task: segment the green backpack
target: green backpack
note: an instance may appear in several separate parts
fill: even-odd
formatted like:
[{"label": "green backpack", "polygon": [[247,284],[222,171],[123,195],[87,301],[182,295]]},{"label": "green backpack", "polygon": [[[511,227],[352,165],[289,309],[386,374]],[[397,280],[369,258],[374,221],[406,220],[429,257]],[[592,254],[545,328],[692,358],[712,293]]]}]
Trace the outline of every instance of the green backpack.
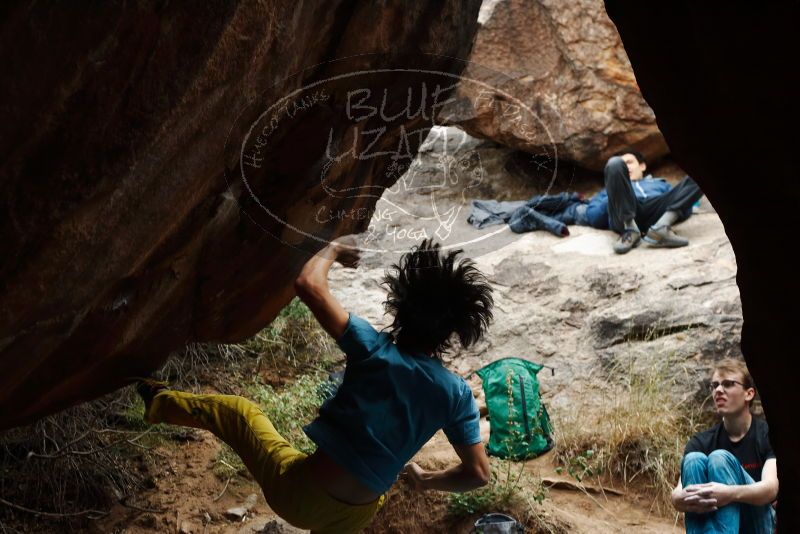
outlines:
[{"label": "green backpack", "polygon": [[540,389],[536,374],[545,366],[518,358],[503,358],[487,365],[476,372],[482,380],[489,416],[491,433],[487,448],[488,454],[502,458],[518,460],[535,457],[553,448],[552,429],[549,416],[541,401]]}]

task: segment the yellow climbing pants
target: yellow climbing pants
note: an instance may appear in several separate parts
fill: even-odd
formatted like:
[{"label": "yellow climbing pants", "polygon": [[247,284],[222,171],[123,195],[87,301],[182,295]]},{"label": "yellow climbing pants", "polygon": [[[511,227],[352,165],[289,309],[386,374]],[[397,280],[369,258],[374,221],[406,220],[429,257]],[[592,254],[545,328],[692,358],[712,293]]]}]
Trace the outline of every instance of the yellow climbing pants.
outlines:
[{"label": "yellow climbing pants", "polygon": [[252,402],[242,397],[229,395],[198,395],[165,389],[155,396],[145,416],[146,421],[153,424],[161,422],[198,428],[210,431],[230,446],[241,458],[244,464],[259,484],[271,509],[292,525],[318,533],[344,533],[357,532],[366,526],[383,503],[383,496],[371,503],[360,505],[347,504],[332,497],[315,483],[306,463],[307,455],[293,448],[277,431],[266,415]]}]

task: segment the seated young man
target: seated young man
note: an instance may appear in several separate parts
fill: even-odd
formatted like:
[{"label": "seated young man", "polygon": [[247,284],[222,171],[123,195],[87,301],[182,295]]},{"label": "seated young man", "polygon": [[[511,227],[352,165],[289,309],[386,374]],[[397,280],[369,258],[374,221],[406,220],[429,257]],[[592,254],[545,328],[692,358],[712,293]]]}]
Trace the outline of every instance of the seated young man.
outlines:
[{"label": "seated young man", "polygon": [[589,201],[577,224],[584,224],[601,229],[611,229],[621,235],[612,250],[623,255],[639,245],[642,239],[652,247],[676,248],[688,245],[688,240],[679,236],[672,231],[672,226],[691,217],[693,205],[704,195],[699,187],[689,176],[685,176],[675,187],[671,187],[665,180],[644,174],[647,168],[646,161],[639,151],[627,150],[608,160],[604,170],[605,188]]},{"label": "seated young man", "polygon": [[681,478],[672,493],[673,506],[679,511],[686,512],[685,523],[687,533],[768,533],[773,532],[774,514],[771,504],[777,498],[778,486],[776,460],[768,439],[767,422],[750,414],[750,404],[755,395],[753,380],[743,362],[730,359],[717,363],[712,376],[711,392],[717,411],[722,417],[721,423],[692,437],[686,446],[681,468]]},{"label": "seated young man", "polygon": [[[232,446],[261,486],[269,506],[290,524],[316,532],[354,533],[366,526],[383,503],[384,495],[403,472],[416,489],[431,488],[448,491],[466,491],[486,484],[491,472],[479,432],[479,413],[470,388],[463,379],[446,369],[440,358],[456,337],[465,348],[482,338],[492,317],[491,286],[469,260],[455,261],[461,250],[442,254],[439,245],[428,241],[403,256],[384,279],[389,291],[385,306],[394,316],[389,332],[377,332],[366,320],[346,311],[329,290],[327,276],[333,260],[354,268],[359,254],[341,241],[333,243],[306,263],[295,283],[296,292],[347,356],[343,382],[334,396],[323,404],[316,419],[303,429],[318,447],[310,457],[292,448],[255,404],[239,396],[197,395],[169,390],[155,381],[142,381],[137,388],[146,401],[145,419],[152,423],[164,422],[207,429]],[[441,428],[462,461],[448,470],[428,472],[407,461]]]}]

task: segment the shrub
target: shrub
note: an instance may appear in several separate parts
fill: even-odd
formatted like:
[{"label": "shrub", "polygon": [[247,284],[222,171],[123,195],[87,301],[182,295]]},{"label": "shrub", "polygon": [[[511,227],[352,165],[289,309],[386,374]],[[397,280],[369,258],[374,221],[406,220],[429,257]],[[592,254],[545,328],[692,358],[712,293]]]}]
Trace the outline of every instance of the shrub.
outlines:
[{"label": "shrub", "polygon": [[305,304],[296,297],[283,309],[270,325],[241,345],[241,350],[256,355],[259,359],[259,367],[266,360],[277,366],[279,361],[288,361],[294,366],[308,365],[325,368],[334,355],[338,354],[335,341],[324,331]]},{"label": "shrub", "polygon": [[491,479],[486,486],[465,493],[451,493],[448,498],[448,509],[451,515],[460,516],[481,513],[494,512],[525,504],[532,507],[534,502],[541,504],[546,496],[546,490],[540,479],[535,478],[525,471],[525,463],[519,462],[514,466],[515,462],[491,458],[492,470]]},{"label": "shrub", "polygon": [[644,371],[636,372],[632,367],[611,369],[614,375],[623,377],[622,384],[613,384],[608,391],[598,391],[599,399],[595,398],[590,406],[571,405],[566,411],[559,411],[555,422],[556,440],[556,459],[577,481],[597,476],[620,481],[626,486],[636,482],[653,495],[653,508],[663,514],[672,513],[670,494],[680,475],[680,462],[686,442],[700,428],[700,407],[693,409],[673,398],[668,387],[675,378],[668,358],[664,363]]},{"label": "shrub", "polygon": [[301,375],[295,382],[279,391],[266,384],[257,383],[251,387],[250,396],[258,403],[281,435],[297,449],[308,454],[312,453],[315,449],[315,445],[304,433],[301,428],[315,417],[323,401],[322,386],[326,381],[321,374]]}]

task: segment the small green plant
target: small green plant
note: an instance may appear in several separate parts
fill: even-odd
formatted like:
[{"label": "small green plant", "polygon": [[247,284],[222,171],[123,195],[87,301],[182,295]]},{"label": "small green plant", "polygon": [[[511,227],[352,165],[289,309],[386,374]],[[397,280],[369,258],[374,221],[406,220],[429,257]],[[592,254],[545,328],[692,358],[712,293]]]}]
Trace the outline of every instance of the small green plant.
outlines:
[{"label": "small green plant", "polygon": [[128,396],[130,400],[118,414],[120,424],[126,428],[132,430],[145,430],[150,426],[144,419],[144,401],[137,395]]},{"label": "small green plant", "polygon": [[298,450],[310,454],[316,449],[315,445],[303,432],[302,427],[314,419],[323,401],[323,385],[326,381],[321,374],[301,375],[295,382],[279,391],[266,384],[258,382],[251,387],[251,396],[256,401],[281,435]]},{"label": "small green plant", "polygon": [[[543,435],[543,429],[537,425],[533,425],[533,429],[528,427],[529,421],[525,421],[524,417],[525,413],[518,413],[517,405],[514,401],[515,388],[514,387],[514,370],[509,368],[506,373],[505,381],[507,388],[506,396],[508,417],[506,423],[510,436],[502,441],[506,451],[506,457],[515,460],[521,460],[529,457],[529,449],[533,438],[538,435]],[[540,403],[539,412],[536,418],[538,422],[542,409]],[[527,430],[523,432],[523,423]]]},{"label": "small green plant", "polygon": [[[308,454],[313,452],[317,446],[303,433],[302,427],[314,419],[323,400],[323,387],[326,381],[321,374],[301,375],[294,383],[277,391],[270,385],[257,381],[249,388],[249,395],[260,407],[273,424],[278,433],[297,449]],[[215,459],[213,470],[217,476],[223,479],[236,475],[246,475],[246,469],[240,457],[224,442]]]},{"label": "small green plant", "polygon": [[514,443],[521,443],[524,448],[528,445],[528,441],[523,433],[520,429],[520,423],[516,415],[514,399],[513,379],[514,373],[510,367],[506,374],[507,396],[507,404],[508,416],[507,425],[511,433],[511,438],[504,441],[507,449],[507,458],[515,458],[514,447]]},{"label": "small green plant", "polygon": [[[592,449],[588,449],[575,456],[568,459],[567,466],[567,473],[577,481],[582,482],[583,478],[593,476],[601,470],[595,465],[594,452]],[[564,470],[564,466],[559,466],[554,469],[558,474],[562,474]]]},{"label": "small green plant", "polygon": [[492,474],[489,483],[485,486],[469,492],[450,494],[448,498],[448,510],[451,515],[460,516],[496,511],[510,508],[513,504],[524,503],[533,506],[533,502],[540,504],[546,499],[546,489],[540,480],[525,472],[525,463],[518,463],[518,468],[514,466],[515,462],[491,458]]}]

